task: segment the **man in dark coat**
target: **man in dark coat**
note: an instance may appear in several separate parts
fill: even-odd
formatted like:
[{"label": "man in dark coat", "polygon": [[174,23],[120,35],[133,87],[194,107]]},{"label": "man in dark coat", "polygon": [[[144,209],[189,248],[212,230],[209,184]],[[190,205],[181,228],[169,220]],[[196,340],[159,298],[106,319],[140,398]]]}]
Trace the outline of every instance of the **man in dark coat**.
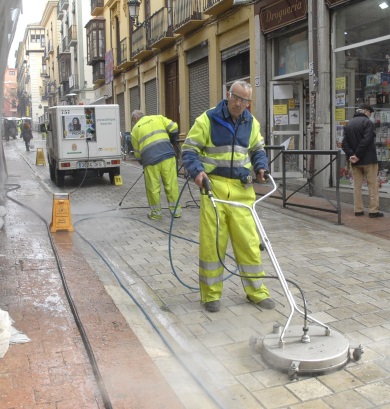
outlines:
[{"label": "man in dark coat", "polygon": [[366,178],[369,192],[369,217],[372,218],[384,217],[383,213],[379,213],[379,190],[377,177],[378,175],[378,163],[375,145],[375,139],[374,124],[369,118],[374,110],[370,105],[364,104],[360,104],[353,117],[344,128],[344,132],[342,144],[342,148],[352,166],[354,186],[354,206],[355,216],[364,216],[364,208],[362,194],[362,189],[363,179]]}]

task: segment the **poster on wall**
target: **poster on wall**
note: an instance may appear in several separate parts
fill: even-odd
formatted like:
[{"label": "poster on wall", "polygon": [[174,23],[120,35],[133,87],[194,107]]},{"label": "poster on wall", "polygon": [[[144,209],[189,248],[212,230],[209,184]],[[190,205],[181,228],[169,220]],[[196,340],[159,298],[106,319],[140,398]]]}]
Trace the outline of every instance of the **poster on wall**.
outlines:
[{"label": "poster on wall", "polygon": [[336,108],[335,111],[335,120],[338,121],[345,121],[346,116],[345,113],[345,108]]},{"label": "poster on wall", "polygon": [[339,77],[337,78],[336,79],[335,86],[336,90],[345,90],[346,88],[346,77]]},{"label": "poster on wall", "polygon": [[292,125],[299,125],[299,110],[290,110],[289,113],[289,124]]},{"label": "poster on wall", "polygon": [[274,115],[274,125],[288,125],[288,115]]},{"label": "poster on wall", "polygon": [[293,85],[291,84],[287,84],[285,85],[274,85],[273,89],[274,93],[273,98],[274,100],[287,99],[292,99],[293,97]]},{"label": "poster on wall", "polygon": [[336,106],[339,107],[344,107],[345,105],[346,97],[345,93],[338,93],[336,96]]},{"label": "poster on wall", "polygon": [[344,131],[344,125],[341,123],[336,126],[336,148],[340,150],[342,149],[342,142]]},{"label": "poster on wall", "polygon": [[85,138],[87,125],[85,115],[67,115],[63,117],[63,137],[67,139],[80,139]]}]

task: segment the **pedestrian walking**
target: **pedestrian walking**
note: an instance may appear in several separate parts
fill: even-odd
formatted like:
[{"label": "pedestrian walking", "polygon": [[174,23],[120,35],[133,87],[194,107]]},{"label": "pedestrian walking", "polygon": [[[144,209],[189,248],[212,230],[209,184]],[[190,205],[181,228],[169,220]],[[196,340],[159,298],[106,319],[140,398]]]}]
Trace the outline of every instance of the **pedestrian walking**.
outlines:
[{"label": "pedestrian walking", "polygon": [[[253,169],[259,182],[265,182],[265,173],[268,169],[268,162],[264,147],[264,140],[260,132],[260,124],[247,108],[251,102],[252,88],[250,84],[244,81],[235,81],[225,97],[217,106],[208,110],[198,117],[190,130],[182,147],[182,158],[185,169],[198,186],[202,188],[204,178],[209,178],[213,194],[220,199],[238,201],[251,207],[255,200],[255,192],[249,178],[251,169]],[[273,309],[275,304],[261,278],[265,274],[261,263],[260,240],[252,214],[246,209],[218,203],[220,222],[218,227],[214,209],[208,195],[201,195],[200,218],[199,277],[201,300],[208,312],[217,312],[220,308],[220,300],[223,288],[223,265],[218,256],[217,244],[222,261],[224,261],[229,236],[240,273],[243,277],[242,282],[248,300],[266,309]]]},{"label": "pedestrian walking", "polygon": [[32,138],[33,140],[33,136],[29,123],[25,122],[23,125],[21,134],[20,138],[23,138],[26,147],[26,151],[30,151],[30,142]]},{"label": "pedestrian walking", "polygon": [[353,117],[344,128],[342,147],[352,168],[354,193],[354,208],[355,216],[364,216],[364,207],[362,193],[362,187],[364,178],[366,177],[369,194],[369,217],[372,218],[384,217],[383,213],[379,212],[379,200],[378,171],[378,163],[375,145],[375,135],[373,122],[369,119],[374,110],[370,105],[364,104],[360,104]]},{"label": "pedestrian walking", "polygon": [[46,123],[42,123],[40,126],[40,130],[42,135],[42,139],[45,140],[47,135],[47,128]]},{"label": "pedestrian walking", "polygon": [[178,219],[181,215],[181,205],[176,206],[178,200],[179,194],[177,175],[175,151],[173,145],[177,143],[178,135],[178,124],[175,122],[161,115],[145,115],[141,110],[135,110],[132,114],[132,118],[133,126],[131,134],[131,139],[134,151],[134,156],[139,160],[143,167],[146,192],[150,210],[148,217],[155,220],[162,220],[162,214],[160,194],[162,181],[167,199],[170,212]]}]

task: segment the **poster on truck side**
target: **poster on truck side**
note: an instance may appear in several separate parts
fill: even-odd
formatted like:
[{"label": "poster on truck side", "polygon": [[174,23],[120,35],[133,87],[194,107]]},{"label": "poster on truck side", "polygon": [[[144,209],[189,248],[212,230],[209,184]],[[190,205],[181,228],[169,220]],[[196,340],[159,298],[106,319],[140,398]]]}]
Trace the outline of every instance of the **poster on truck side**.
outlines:
[{"label": "poster on truck side", "polygon": [[96,140],[95,129],[95,115],[94,108],[85,108],[83,114],[71,114],[62,116],[63,124],[63,139],[83,139],[87,138],[94,141]]}]

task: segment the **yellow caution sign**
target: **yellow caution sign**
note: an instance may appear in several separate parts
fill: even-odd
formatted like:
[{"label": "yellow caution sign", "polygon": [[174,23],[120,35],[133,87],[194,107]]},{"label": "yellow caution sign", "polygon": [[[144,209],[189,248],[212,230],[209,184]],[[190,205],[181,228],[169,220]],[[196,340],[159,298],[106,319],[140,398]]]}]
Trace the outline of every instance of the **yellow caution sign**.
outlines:
[{"label": "yellow caution sign", "polygon": [[114,178],[114,184],[117,186],[124,184],[122,182],[122,177],[119,175],[115,175]]},{"label": "yellow caution sign", "polygon": [[36,165],[46,165],[46,163],[44,153],[44,149],[42,148],[37,148],[36,159]]},{"label": "yellow caution sign", "polygon": [[50,225],[50,231],[55,232],[59,230],[66,230],[71,232],[75,231],[72,225],[71,217],[69,193],[54,193],[53,200],[53,204],[52,221]]}]

